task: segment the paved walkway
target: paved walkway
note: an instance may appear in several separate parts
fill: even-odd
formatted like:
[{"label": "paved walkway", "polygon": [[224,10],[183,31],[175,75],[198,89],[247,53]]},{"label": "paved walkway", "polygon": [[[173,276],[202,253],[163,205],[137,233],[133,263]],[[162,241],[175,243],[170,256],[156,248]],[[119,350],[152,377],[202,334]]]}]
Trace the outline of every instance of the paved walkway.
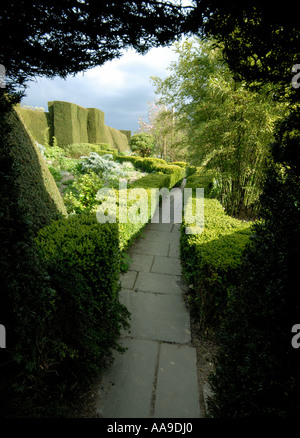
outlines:
[{"label": "paved walkway", "polygon": [[190,345],[191,339],[189,314],[183,300],[183,291],[180,286],[181,270],[179,255],[179,223],[167,223],[147,224],[144,234],[131,249],[130,254],[132,261],[127,272],[121,276],[122,288],[119,298],[128,308],[131,313],[131,331],[123,334],[122,344],[129,349],[123,354],[116,353],[113,365],[105,372],[99,391],[96,410],[99,416],[105,418],[200,418],[199,397],[196,363],[196,350]]}]

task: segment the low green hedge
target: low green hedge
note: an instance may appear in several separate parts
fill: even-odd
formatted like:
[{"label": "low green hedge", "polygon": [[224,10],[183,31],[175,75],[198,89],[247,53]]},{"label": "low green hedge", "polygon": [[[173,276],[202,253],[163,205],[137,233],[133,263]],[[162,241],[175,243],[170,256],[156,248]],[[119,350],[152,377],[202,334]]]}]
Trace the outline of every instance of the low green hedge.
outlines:
[{"label": "low green hedge", "polygon": [[[148,221],[151,221],[151,214],[152,216],[151,207],[151,189],[161,189],[165,187],[167,188],[170,181],[169,175],[160,173],[154,173],[145,176],[134,182],[129,185],[127,189],[145,189],[145,192],[141,192],[141,196],[143,196],[143,193],[148,196]],[[120,247],[121,251],[125,251],[129,248],[131,244],[144,228],[147,223],[138,223],[134,224],[129,222],[124,224],[122,223],[119,224],[119,231]]]},{"label": "low green hedge", "polygon": [[45,366],[53,367],[53,372],[64,373],[70,366],[73,375],[88,376],[90,372],[97,371],[103,359],[110,358],[113,349],[122,350],[119,344],[119,337],[122,328],[127,327],[128,311],[118,301],[120,258],[118,228],[117,224],[99,224],[94,213],[85,213],[54,222],[40,230],[36,240],[39,248],[40,253],[49,274],[53,293],[51,298],[52,302],[52,311],[48,316],[51,321],[52,332],[44,334],[47,342],[53,347],[45,352]]},{"label": "low green hedge", "polygon": [[195,172],[191,175],[187,177],[186,181],[185,188],[194,188],[192,189],[200,188],[204,188],[204,196],[208,198],[214,197],[214,193],[215,185],[214,187],[215,176],[215,172],[212,170],[205,170],[201,168],[196,168]]},{"label": "low green hedge", "polygon": [[155,173],[151,174],[149,174],[135,181],[128,186],[131,188],[146,188],[144,189],[159,188],[168,187],[170,178],[167,174]]},{"label": "low green hedge", "polygon": [[[144,189],[146,190],[145,194],[147,194],[148,202],[148,221],[151,221],[151,189],[155,188],[160,189],[166,187],[169,182],[169,176],[164,174],[158,173],[154,173],[145,176],[134,182],[129,185],[127,189]],[[125,251],[129,248],[131,244],[144,228],[147,223],[138,223],[134,224],[129,222],[124,224],[119,224],[119,231],[120,247],[121,251]]]},{"label": "low green hedge", "polygon": [[122,156],[115,159],[120,162],[129,161],[133,163],[135,167],[141,170],[149,173],[152,172],[160,172],[168,175],[168,180],[166,180],[165,187],[170,188],[180,184],[185,176],[185,167],[181,166],[177,166],[172,164],[169,165],[165,160],[157,158],[146,158],[130,156]]},{"label": "low green hedge", "polygon": [[166,187],[171,188],[175,186],[179,186],[182,182],[185,175],[185,169],[179,166],[173,165],[168,165],[160,164],[155,167],[156,172],[161,172],[168,175],[169,177],[168,186]]},{"label": "low green hedge", "polygon": [[186,170],[186,177],[188,177],[194,174],[195,172],[196,174],[197,168],[197,167],[192,165],[188,165],[187,169]]},{"label": "low green hedge", "polygon": [[167,164],[165,160],[153,157],[148,157],[144,158],[135,156],[119,156],[115,159],[120,162],[129,161],[138,169],[149,173],[155,171],[156,171],[156,167],[159,165],[165,165]]},{"label": "low green hedge", "polygon": [[79,158],[82,156],[88,155],[91,152],[95,152],[101,156],[106,154],[110,154],[117,155],[118,151],[107,144],[101,144],[81,143],[77,143],[69,145],[65,148],[66,154],[67,157],[74,158]]},{"label": "low green hedge", "polygon": [[[227,215],[218,200],[204,198],[204,228],[201,234],[185,234],[185,228],[188,222],[186,217],[182,224],[180,242],[180,251],[184,278],[192,287],[192,293],[191,298],[199,313],[201,330],[217,330],[222,318],[227,299],[229,287],[235,284],[236,274],[240,266],[242,254],[251,234],[251,224],[233,218]],[[195,207],[195,199],[192,206]]]},{"label": "low green hedge", "polygon": [[173,165],[177,165],[184,168],[188,167],[188,163],[187,162],[179,161],[175,161],[171,163]]}]

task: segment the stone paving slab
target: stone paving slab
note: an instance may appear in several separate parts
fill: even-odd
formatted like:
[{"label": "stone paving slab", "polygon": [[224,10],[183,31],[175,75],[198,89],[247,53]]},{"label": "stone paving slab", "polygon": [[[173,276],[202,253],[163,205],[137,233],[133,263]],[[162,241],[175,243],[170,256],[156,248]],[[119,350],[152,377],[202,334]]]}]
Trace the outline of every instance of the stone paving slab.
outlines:
[{"label": "stone paving slab", "polygon": [[122,287],[125,288],[132,289],[134,286],[137,276],[137,272],[133,271],[128,271],[126,272],[121,274],[120,277]]},{"label": "stone paving slab", "polygon": [[142,240],[145,242],[157,241],[161,242],[161,241],[173,243],[178,243],[179,236],[174,232],[175,233],[170,232],[160,231],[148,230],[146,235],[145,236]]},{"label": "stone paving slab", "polygon": [[145,241],[145,239],[141,239],[134,247],[134,252],[138,254],[154,255],[167,256],[169,251],[169,242],[165,241],[158,240],[156,241]]},{"label": "stone paving slab", "polygon": [[139,272],[134,286],[135,290],[147,292],[147,291],[157,293],[163,294],[182,295],[182,290],[178,283],[180,279],[180,276],[170,275],[160,273],[156,273],[150,272],[151,273],[143,272]]},{"label": "stone paving slab", "polygon": [[147,224],[147,233],[149,229],[150,230],[159,231],[167,232],[171,232],[173,228],[173,223],[153,223],[149,222],[151,223]]},{"label": "stone paving slab", "polygon": [[170,244],[169,250],[167,256],[173,258],[180,258],[180,252],[179,245],[177,244]]},{"label": "stone paving slab", "polygon": [[97,414],[104,418],[149,418],[151,413],[151,407],[153,387],[155,376],[159,344],[152,341],[132,339],[127,338],[122,340],[122,346],[129,348],[124,354],[114,353],[114,362],[104,375],[99,390],[99,395],[96,406],[96,410]]},{"label": "stone paving slab", "polygon": [[151,269],[151,272],[156,273],[162,273],[166,274],[177,275],[177,276],[181,275],[181,264],[180,259],[170,258],[169,257],[155,256],[154,258],[154,262]]},{"label": "stone paving slab", "polygon": [[181,224],[175,224],[174,222],[171,232],[175,234],[176,233],[179,237],[180,235],[180,230]]},{"label": "stone paving slab", "polygon": [[197,362],[195,349],[185,345],[162,344],[161,346],[158,369],[157,385],[154,416],[157,418],[199,418],[200,414],[199,405],[199,397],[196,362]]},{"label": "stone paving slab", "polygon": [[149,272],[150,272],[154,260],[154,256],[152,255],[141,254],[135,253],[130,253],[130,256],[132,260],[132,262],[130,262],[129,269],[130,271]]},{"label": "stone paving slab", "polygon": [[126,306],[131,313],[131,329],[128,336],[135,338],[170,342],[185,343],[190,342],[191,338],[189,313],[188,313],[183,300],[181,296],[176,296],[148,293],[138,293],[128,290],[121,290],[120,295],[120,302]]}]

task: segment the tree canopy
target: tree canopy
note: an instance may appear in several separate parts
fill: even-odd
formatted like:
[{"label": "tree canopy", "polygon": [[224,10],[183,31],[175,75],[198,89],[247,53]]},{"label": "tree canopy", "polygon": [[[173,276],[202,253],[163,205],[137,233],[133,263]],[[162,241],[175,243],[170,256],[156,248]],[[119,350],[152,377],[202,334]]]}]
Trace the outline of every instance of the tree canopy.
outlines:
[{"label": "tree canopy", "polygon": [[290,87],[292,76],[291,67],[298,62],[300,57],[300,43],[299,20],[297,14],[293,13],[294,8],[292,2],[286,2],[284,6],[279,2],[271,4],[265,0],[226,1],[218,0],[200,0],[194,2],[194,7],[186,19],[184,26],[188,31],[192,30],[196,34],[200,34],[205,37],[212,37],[222,42],[224,55],[227,62],[237,78],[245,80],[250,84],[254,85],[271,82],[281,87],[280,94],[288,87],[288,92],[295,98],[299,98]]},{"label": "tree canopy", "polygon": [[13,89],[15,85],[24,85],[28,79],[41,75],[50,77],[57,75],[64,77],[69,74],[74,74],[105,62],[121,55],[121,50],[131,47],[142,53],[152,47],[167,44],[180,34],[185,15],[184,10],[180,5],[171,1],[119,1],[105,2],[101,0],[64,0],[58,1],[44,0],[33,2],[13,0],[9,2],[0,3],[0,63],[6,68],[7,86]]},{"label": "tree canopy", "polygon": [[235,81],[228,67],[223,58],[221,49],[217,48],[213,40],[204,43],[201,39],[194,38],[175,44],[174,49],[178,55],[178,59],[170,66],[171,75],[163,79],[152,77],[157,91],[161,96],[159,101],[176,109],[176,129],[186,133],[180,145],[187,147],[189,162],[204,169],[213,169],[217,183],[219,196],[227,212],[236,216],[246,208],[254,209],[254,204],[258,201],[265,168],[265,162],[269,152],[273,127],[276,120],[284,114],[285,105],[273,102],[274,87],[266,86],[257,92],[247,90],[244,82]]},{"label": "tree canopy", "polygon": [[9,2],[2,2],[0,8],[0,63],[6,68],[7,87],[13,89],[18,85],[24,85],[28,79],[41,75],[51,77],[57,75],[64,77],[69,74],[74,74],[105,62],[121,55],[122,51],[130,46],[142,54],[152,47],[168,44],[183,34],[195,34],[214,37],[224,43],[224,51],[230,67],[239,75],[250,81],[271,80],[282,83],[291,80],[291,68],[299,57],[299,25],[297,21],[297,14],[293,15],[289,9],[284,10],[281,5],[273,4],[271,9],[265,0],[225,2],[221,0],[192,0],[190,6],[183,6],[181,0],[120,1],[105,2],[101,0],[43,0],[32,2],[13,0]]}]

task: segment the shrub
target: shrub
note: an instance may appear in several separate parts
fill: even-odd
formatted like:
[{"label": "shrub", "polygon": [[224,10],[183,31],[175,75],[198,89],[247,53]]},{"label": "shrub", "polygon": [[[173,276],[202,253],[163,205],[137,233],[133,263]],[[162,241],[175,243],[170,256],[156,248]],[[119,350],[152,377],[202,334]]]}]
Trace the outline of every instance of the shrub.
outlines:
[{"label": "shrub", "polygon": [[52,302],[53,310],[50,315],[52,326],[52,342],[54,347],[52,351],[48,351],[45,357],[46,365],[58,372],[68,371],[68,367],[71,367],[73,375],[79,374],[85,377],[99,368],[103,359],[110,358],[113,349],[122,351],[118,341],[121,329],[127,327],[129,314],[126,308],[119,303],[118,296],[120,287],[119,282],[120,258],[118,232],[117,224],[99,224],[96,219],[95,214],[74,215],[68,219],[56,221],[41,230],[36,239],[41,256],[45,263],[50,277],[53,290]]},{"label": "shrub", "polygon": [[201,168],[197,168],[197,170],[192,175],[188,176],[186,181],[185,188],[204,188],[204,196],[208,198],[212,198],[216,196],[216,187],[215,174],[213,170],[205,170]]},{"label": "shrub", "polygon": [[292,327],[299,322],[300,306],[299,298],[300,214],[299,204],[300,194],[300,162],[299,158],[300,125],[299,108],[296,107],[277,127],[272,152],[274,162],[270,163],[267,171],[263,193],[261,197],[261,211],[262,219],[255,227],[251,243],[245,252],[241,273],[236,286],[232,291],[221,330],[215,371],[210,381],[214,394],[210,404],[210,414],[215,417],[240,418],[299,418],[300,410],[300,382],[299,349],[293,347],[291,342],[293,337]]},{"label": "shrub", "polygon": [[[0,99],[0,189],[1,194],[0,213],[0,236],[1,240],[0,269],[1,292],[0,297],[0,322],[5,326],[7,334],[7,348],[0,348],[0,400],[2,416],[11,415],[22,414],[16,411],[16,405],[20,408],[29,404],[28,391],[35,395],[41,376],[44,372],[40,359],[43,346],[43,334],[49,330],[47,314],[51,308],[50,300],[52,292],[48,280],[48,275],[38,254],[34,236],[40,228],[61,216],[60,206],[66,215],[62,200],[54,181],[34,142],[27,132],[21,120],[9,103],[7,98],[2,95]],[[18,396],[26,394],[26,403],[18,404]]]},{"label": "shrub", "polygon": [[131,137],[129,141],[129,145],[131,148],[133,152],[135,152],[142,157],[148,157],[153,153],[155,146],[154,141],[154,137],[150,134],[144,132],[140,132],[142,133],[135,134]]},{"label": "shrub", "polygon": [[149,174],[130,184],[131,189],[132,188],[146,188],[144,189],[159,188],[168,187],[169,181],[169,176],[164,174],[156,173],[152,174]]},{"label": "shrub", "polygon": [[131,162],[136,168],[149,173],[156,171],[156,166],[160,164],[164,164],[165,165],[167,164],[165,160],[153,157],[146,157],[146,158],[131,156],[118,156],[117,158],[116,156],[116,161],[121,162],[121,163],[125,161]]},{"label": "shrub", "polygon": [[150,173],[150,172],[157,171],[157,166],[162,165],[167,165],[166,161],[162,159],[158,158],[148,157],[150,158],[145,158],[139,161],[137,165],[140,169]]},{"label": "shrub", "polygon": [[79,143],[75,143],[77,144],[72,144],[66,147],[66,150],[65,154],[67,157],[74,158],[79,158],[82,156],[88,155],[89,153],[94,152],[101,156],[101,155],[110,154],[114,155],[117,154],[117,150],[113,149],[111,145],[105,144],[101,144]]},{"label": "shrub", "polygon": [[169,163],[172,165],[176,165],[185,169],[184,177],[186,177],[188,172],[189,164],[187,162],[181,161],[176,161]]},{"label": "shrub", "polygon": [[177,186],[181,184],[185,175],[185,169],[179,166],[174,165],[160,164],[155,167],[156,172],[161,172],[168,175],[169,176],[168,187],[171,188],[175,186]]},{"label": "shrub", "polygon": [[107,151],[116,151],[117,153],[117,149],[115,147],[108,143],[97,143],[94,145],[98,147],[102,150]]},{"label": "shrub", "polygon": [[197,170],[197,167],[195,166],[188,165],[186,169],[186,177],[193,175]]},{"label": "shrub", "polygon": [[98,203],[96,196],[99,189],[103,187],[103,183],[99,176],[94,172],[90,172],[86,174],[81,176],[77,179],[70,185],[68,190],[64,196],[64,201],[68,212],[71,213],[72,212],[79,213],[87,211],[92,211]]},{"label": "shrub", "polygon": [[165,174],[169,175],[169,180],[167,185],[165,186],[170,188],[180,184],[183,179],[185,174],[185,170],[183,167],[172,165],[168,165],[165,160],[157,158],[149,157],[143,158],[141,157],[124,156],[120,157],[117,157],[117,161],[121,162],[128,161],[133,163],[135,167],[139,169],[149,173],[154,172],[161,172]]},{"label": "shrub", "polygon": [[185,234],[185,226],[189,222],[185,216],[181,229],[180,251],[184,276],[188,283],[192,285],[193,292],[192,299],[199,314],[200,325],[203,331],[215,331],[221,322],[228,297],[228,291],[231,285],[235,284],[236,275],[240,267],[243,250],[249,239],[251,231],[251,225],[230,217],[226,215],[220,203],[215,199],[205,199],[204,210],[204,231],[199,234]]},{"label": "shrub", "polygon": [[171,163],[173,165],[178,165],[178,166],[186,168],[188,165],[188,163],[186,162],[180,161],[176,161]]}]

